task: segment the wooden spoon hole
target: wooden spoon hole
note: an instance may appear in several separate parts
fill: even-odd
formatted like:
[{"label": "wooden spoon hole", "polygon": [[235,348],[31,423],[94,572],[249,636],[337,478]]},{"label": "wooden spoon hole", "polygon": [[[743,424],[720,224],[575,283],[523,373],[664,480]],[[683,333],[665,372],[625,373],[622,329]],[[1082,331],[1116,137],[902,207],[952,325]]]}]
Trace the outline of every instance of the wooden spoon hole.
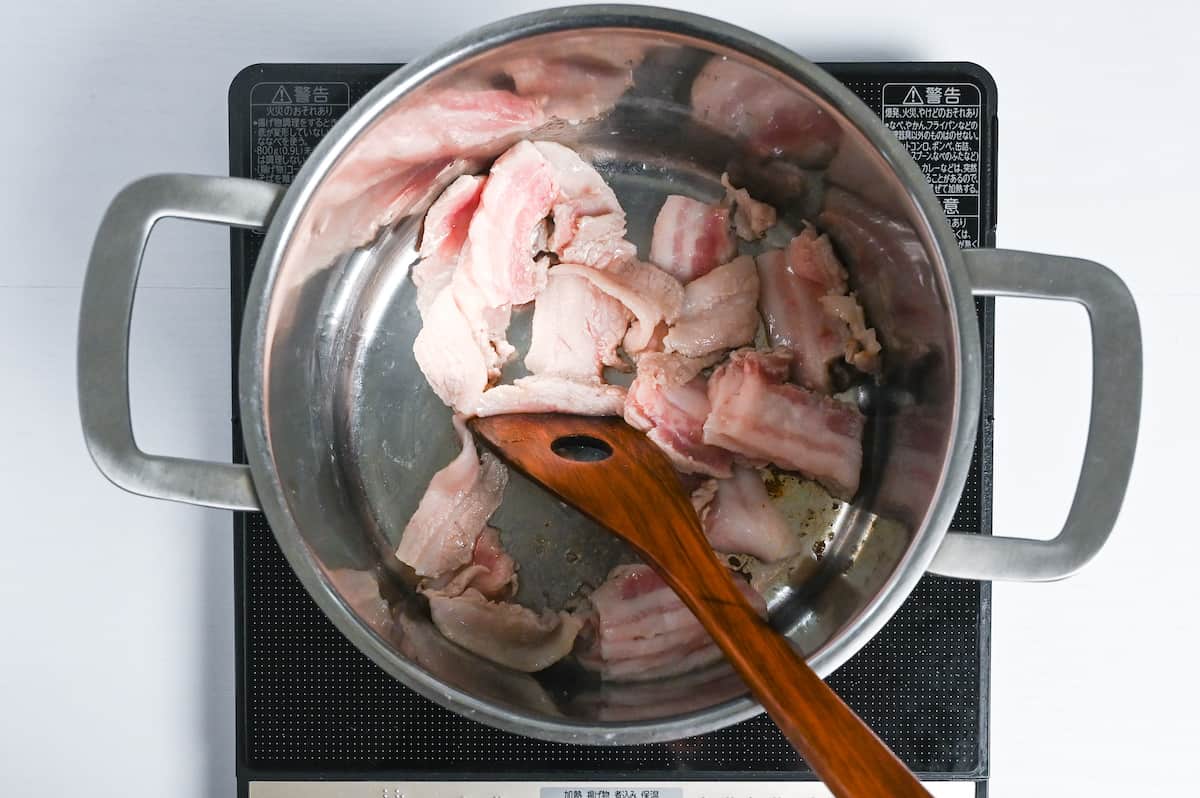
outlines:
[{"label": "wooden spoon hole", "polygon": [[551,443],[551,450],[561,458],[577,462],[597,462],[605,460],[612,456],[613,452],[611,445],[601,439],[586,435],[571,435],[558,438]]}]

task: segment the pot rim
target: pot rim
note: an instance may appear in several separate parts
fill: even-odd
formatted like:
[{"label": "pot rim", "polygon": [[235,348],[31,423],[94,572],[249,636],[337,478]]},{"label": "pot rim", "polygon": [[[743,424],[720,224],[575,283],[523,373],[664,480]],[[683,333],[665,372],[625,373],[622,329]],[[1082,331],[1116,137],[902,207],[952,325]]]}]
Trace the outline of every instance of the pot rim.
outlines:
[{"label": "pot rim", "polygon": [[599,745],[638,744],[668,741],[715,730],[760,714],[762,707],[747,696],[666,720],[614,723],[588,723],[531,716],[481,699],[445,684],[393,652],[388,643],[359,621],[333,590],[306,549],[274,468],[263,414],[267,307],[264,299],[272,294],[282,256],[315,189],[349,144],[391,104],[445,70],[495,48],[541,34],[600,28],[638,29],[694,38],[736,51],[802,83],[848,119],[893,170],[920,216],[916,231],[926,246],[940,257],[945,290],[953,305],[954,415],[949,449],[930,508],[910,547],[881,590],[840,635],[807,659],[821,677],[827,677],[871,639],[899,608],[929,566],[950,525],[968,473],[980,413],[981,355],[973,298],[961,252],[939,204],[918,166],[868,107],[840,82],[805,58],[761,36],[718,20],[686,12],[636,5],[593,5],[551,9],[510,17],[473,30],[391,74],[350,109],[317,146],[285,194],[267,230],[247,295],[239,349],[240,406],[246,452],[258,497],[284,555],[309,594],[343,635],[389,674],[424,697],[454,712],[504,730],[550,741]]}]

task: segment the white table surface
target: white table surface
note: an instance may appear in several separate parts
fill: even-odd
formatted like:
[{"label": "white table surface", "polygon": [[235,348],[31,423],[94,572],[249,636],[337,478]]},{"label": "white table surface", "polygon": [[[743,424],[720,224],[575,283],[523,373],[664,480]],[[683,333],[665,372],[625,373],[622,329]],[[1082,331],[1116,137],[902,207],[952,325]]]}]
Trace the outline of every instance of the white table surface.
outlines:
[{"label": "white table surface", "polygon": [[[1,151],[6,155],[0,190],[0,410],[4,520],[0,525],[0,795],[229,796],[234,790],[232,545],[229,514],[140,499],[111,487],[90,464],[79,433],[74,381],[75,329],[83,267],[101,211],[120,185],[145,172],[226,172],[226,89],[237,69],[259,61],[402,61],[475,25],[537,4],[502,2],[384,3],[374,0],[166,3],[45,1],[5,5],[0,32]],[[1128,281],[1139,302],[1147,350],[1140,454],[1122,517],[1106,550],[1083,574],[1058,584],[998,584],[994,592],[992,744],[994,796],[1085,794],[1091,796],[1194,794],[1197,729],[1195,584],[1200,532],[1192,499],[1200,436],[1191,403],[1200,393],[1193,332],[1200,312],[1200,270],[1195,248],[1197,100],[1189,73],[1200,47],[1195,14],[1150,1],[1112,11],[1088,2],[1057,3],[956,3],[948,16],[926,1],[786,4],[744,0],[689,6],[766,34],[816,59],[973,60],[990,69],[999,86],[999,242],[1008,246],[1095,257]],[[167,222],[152,240],[135,312],[132,390],[136,433],[147,450],[220,459],[229,458],[229,276],[226,232]],[[1086,317],[1074,308],[1002,300],[997,320],[995,529],[1000,533],[1049,536],[1064,516],[1081,457],[1090,369]]]}]

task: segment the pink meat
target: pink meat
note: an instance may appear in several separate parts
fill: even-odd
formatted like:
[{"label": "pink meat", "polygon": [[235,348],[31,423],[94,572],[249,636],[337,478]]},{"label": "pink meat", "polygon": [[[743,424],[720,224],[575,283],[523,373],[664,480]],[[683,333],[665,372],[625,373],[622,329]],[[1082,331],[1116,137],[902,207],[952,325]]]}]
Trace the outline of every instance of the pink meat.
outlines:
[{"label": "pink meat", "polygon": [[488,452],[477,455],[472,436],[461,416],[455,416],[453,423],[463,446],[455,460],[434,475],[415,512],[406,526],[396,553],[397,558],[411,566],[419,576],[437,577],[466,565],[471,561],[477,541],[488,519],[499,506],[508,478],[507,468]]},{"label": "pink meat", "polygon": [[767,231],[777,223],[777,211],[769,204],[754,199],[746,189],[735,187],[727,174],[722,174],[721,181],[726,190],[725,204],[734,208],[734,224],[738,237],[749,242],[763,238]]},{"label": "pink meat", "polygon": [[[461,262],[454,272],[451,281],[451,290],[455,301],[467,323],[467,328],[482,353],[488,369],[489,384],[497,380],[503,367],[515,354],[515,349],[507,340],[507,331],[511,318],[512,306],[508,304],[494,305],[488,300],[475,282],[471,273],[463,268]],[[543,262],[538,268],[545,270],[546,266]]]},{"label": "pink meat", "polygon": [[[648,565],[620,565],[612,571],[604,583],[591,594],[589,601],[595,613],[592,649],[587,656],[581,656],[581,663],[600,671],[603,678],[615,680],[646,680],[684,673],[719,659],[721,654],[699,622],[678,597]],[[761,597],[744,580],[734,577],[737,586],[765,618],[766,609]]]},{"label": "pink meat", "polygon": [[410,97],[385,114],[362,134],[322,185],[322,200],[338,205],[377,184],[391,179],[404,170],[438,161],[494,156],[546,122],[546,117],[539,103],[502,90],[444,90],[426,92]]},{"label": "pink meat", "polygon": [[715,550],[729,554],[748,554],[764,562],[772,562],[797,554],[802,548],[802,543],[781,513],[771,501],[758,470],[740,465],[735,467],[732,478],[715,480],[715,493],[710,502],[703,501],[703,494],[710,491],[704,487],[692,495],[694,503],[702,503],[700,514],[708,540]]},{"label": "pink meat", "polygon": [[587,279],[552,268],[549,273],[546,287],[536,300],[532,322],[531,344],[525,358],[525,365],[531,373],[587,381],[598,380],[604,366],[621,367],[624,363],[616,352],[628,328],[631,315],[619,301],[599,290]]},{"label": "pink meat", "polygon": [[547,611],[540,614],[517,604],[491,601],[476,589],[470,587],[458,596],[448,596],[435,591],[427,591],[433,623],[446,638],[466,649],[492,662],[523,672],[535,672],[545,669],[570,653],[581,625],[580,620],[566,613]]},{"label": "pink meat", "polygon": [[355,183],[349,192],[341,191],[331,177],[332,185],[324,184],[296,230],[294,249],[306,267],[315,269],[330,264],[341,255],[371,242],[381,229],[390,225],[402,216],[432,200],[441,187],[466,167],[463,161],[439,160],[428,163],[398,166],[384,177],[363,183]]},{"label": "pink meat", "polygon": [[422,259],[439,256],[445,259],[457,258],[466,240],[469,224],[478,206],[486,178],[482,176],[462,175],[447,187],[426,213],[419,252]]},{"label": "pink meat", "polygon": [[[455,300],[453,288],[446,285],[421,312],[425,323],[413,342],[414,357],[431,388],[444,404],[460,412],[466,412],[473,408],[490,380],[489,372],[496,353],[489,347],[482,347],[472,328],[472,324]],[[418,288],[418,301],[422,299],[422,290]]]},{"label": "pink meat", "polygon": [[706,444],[703,439],[703,428],[710,411],[706,379],[699,373],[707,361],[657,353],[646,353],[639,358],[636,378],[629,388],[624,407],[624,419],[633,427],[647,432],[647,437],[657,445],[680,471],[720,477],[731,476],[732,455],[722,448]]},{"label": "pink meat", "polygon": [[418,262],[411,270],[411,276],[416,288],[416,304],[423,321],[427,321],[433,303],[444,288],[450,285],[457,265],[457,256],[449,257],[434,255]]},{"label": "pink meat", "polygon": [[782,382],[784,377],[782,365],[790,355],[786,350],[762,353],[751,350],[740,350],[731,354],[730,361],[713,372],[707,389],[712,409],[702,431],[705,443],[731,450],[758,464],[772,463],[781,468],[796,471],[820,482],[836,495],[849,499],[857,491],[862,463],[862,437],[864,418],[857,408],[806,389]]},{"label": "pink meat", "polygon": [[859,299],[884,340],[915,355],[927,350],[942,338],[942,303],[932,279],[933,271],[920,239],[910,226],[841,189],[832,188],[826,192],[824,208],[818,218],[854,270]]},{"label": "pink meat", "polygon": [[730,224],[730,213],[727,207],[709,205],[682,195],[669,195],[655,219],[651,243],[650,260],[685,284],[733,258],[736,254],[736,243]]},{"label": "pink meat", "polygon": [[808,166],[819,166],[828,162],[838,147],[841,133],[837,122],[815,104],[777,79],[731,59],[716,56],[706,64],[693,83],[691,96],[694,116],[700,121],[725,134],[743,140],[751,150],[761,156],[786,157]]},{"label": "pink meat", "polygon": [[529,55],[510,58],[504,65],[504,70],[511,78],[519,95],[541,102],[549,116],[576,123],[595,118],[611,109],[622,95],[633,85],[633,71],[642,59],[645,47],[641,44],[628,44],[614,48],[610,42],[577,38],[550,45],[549,49],[542,43]]},{"label": "pink meat", "polygon": [[753,256],[739,257],[688,283],[685,289],[684,303],[680,316],[663,340],[665,351],[678,353],[690,357],[700,357],[753,342],[759,323],[757,305],[759,301],[759,279]]},{"label": "pink meat", "polygon": [[821,302],[822,297],[844,295],[846,290],[846,274],[836,257],[827,236],[819,236],[809,227],[793,239],[784,252],[770,251],[759,256],[757,262],[762,287],[760,305],[770,341],[775,346],[785,347],[793,351],[792,380],[814,390],[828,392],[831,386],[829,364],[843,356],[850,335],[846,324],[825,309]]},{"label": "pink meat", "polygon": [[503,547],[498,531],[488,525],[476,540],[471,565],[483,569],[471,582],[470,586],[475,588],[489,598],[495,599],[508,598],[516,592],[518,584],[517,564]]},{"label": "pink meat", "polygon": [[517,564],[503,548],[497,530],[490,526],[486,526],[476,541],[470,563],[459,571],[426,582],[421,589],[447,596],[456,596],[473,587],[491,600],[506,600],[515,595],[518,587]]},{"label": "pink meat", "polygon": [[556,274],[571,274],[586,278],[601,291],[621,302],[633,315],[635,320],[623,344],[628,352],[640,352],[648,346],[660,322],[673,323],[679,317],[684,301],[684,288],[676,279],[655,266],[631,258],[610,262],[600,270],[577,264],[563,263],[555,267]]},{"label": "pink meat", "polygon": [[627,390],[620,386],[604,384],[598,380],[585,381],[546,375],[534,375],[517,379],[512,384],[500,385],[483,392],[474,409],[474,414],[482,417],[515,413],[562,413],[595,416],[621,416]]},{"label": "pink meat", "polygon": [[532,248],[536,227],[550,213],[558,192],[553,168],[532,143],[522,141],[497,158],[482,191],[478,208],[471,220],[459,267],[470,279],[488,305],[497,308],[531,301],[544,286],[548,261],[534,259]]},{"label": "pink meat", "polygon": [[533,144],[553,167],[559,193],[552,208],[553,232],[548,242],[549,248],[559,256],[561,261],[598,267],[617,259],[626,259],[636,255],[636,248],[624,238],[626,233],[625,214],[610,186],[594,168],[571,149],[553,142],[537,142]]},{"label": "pink meat", "polygon": [[829,295],[819,298],[824,311],[844,324],[848,332],[843,355],[846,361],[863,372],[876,373],[880,368],[881,348],[875,330],[866,326],[865,314],[854,293],[840,296]]}]

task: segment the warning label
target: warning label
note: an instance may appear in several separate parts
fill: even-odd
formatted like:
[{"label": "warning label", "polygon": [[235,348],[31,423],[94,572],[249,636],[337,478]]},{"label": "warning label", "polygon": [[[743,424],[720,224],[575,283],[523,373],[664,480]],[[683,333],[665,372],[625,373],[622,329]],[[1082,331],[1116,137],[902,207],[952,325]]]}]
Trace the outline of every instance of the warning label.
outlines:
[{"label": "warning label", "polygon": [[965,83],[889,83],[884,86],[882,94],[882,117],[885,124],[908,149],[941,201],[947,217],[962,248],[980,247],[980,212],[982,144],[981,93],[976,85]]},{"label": "warning label", "polygon": [[252,176],[259,179],[284,184],[290,183],[315,146],[351,105],[349,84],[338,82],[302,83],[257,83],[250,92],[252,128],[251,132]]}]

